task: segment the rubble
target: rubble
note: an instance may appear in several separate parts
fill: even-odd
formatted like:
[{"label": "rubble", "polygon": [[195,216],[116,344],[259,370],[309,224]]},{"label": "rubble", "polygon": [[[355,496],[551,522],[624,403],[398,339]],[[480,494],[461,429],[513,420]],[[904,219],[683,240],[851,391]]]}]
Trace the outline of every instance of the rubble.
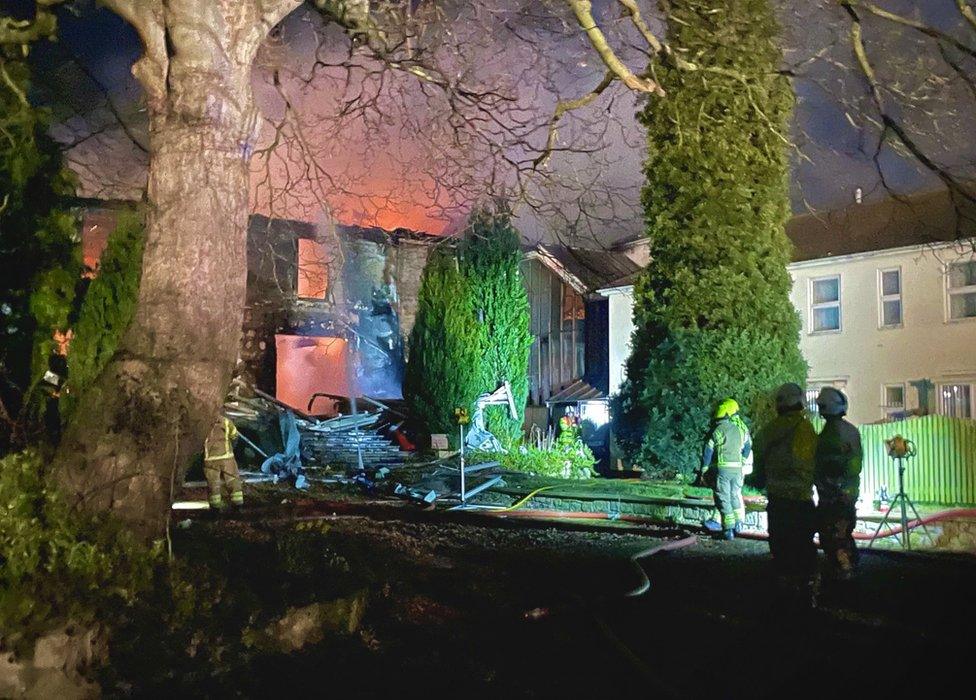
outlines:
[{"label": "rubble", "polygon": [[384,405],[372,402],[379,410],[321,419],[290,407],[262,392],[256,390],[254,398],[238,398],[224,406],[225,414],[233,420],[246,446],[262,458],[260,473],[244,472],[246,480],[290,481],[298,488],[305,488],[310,480],[322,480],[321,472],[334,467],[343,468],[366,486],[385,478],[392,469],[402,465],[408,455],[383,434],[392,425]]}]

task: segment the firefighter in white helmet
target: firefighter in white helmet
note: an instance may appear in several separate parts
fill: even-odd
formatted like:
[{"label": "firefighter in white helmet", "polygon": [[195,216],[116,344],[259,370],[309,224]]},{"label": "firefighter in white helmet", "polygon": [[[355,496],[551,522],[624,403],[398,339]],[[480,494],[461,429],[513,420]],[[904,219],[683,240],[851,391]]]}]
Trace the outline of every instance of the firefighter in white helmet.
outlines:
[{"label": "firefighter in white helmet", "polygon": [[815,481],[818,497],[817,516],[821,543],[825,552],[827,577],[844,580],[851,578],[857,562],[857,549],[852,535],[856,520],[856,502],[858,497],[863,454],[859,432],[856,427],[845,419],[848,403],[846,396],[834,387],[823,387],[817,399],[818,408],[825,421],[825,425],[819,436],[815,456]]},{"label": "firefighter in white helmet", "polygon": [[767,492],[768,543],[778,581],[789,596],[800,595],[799,602],[815,605],[817,554],[813,539],[816,528],[816,517],[813,499],[814,464],[817,435],[804,410],[805,396],[799,385],[787,382],[777,390],[775,399],[778,416],[757,433],[754,446],[755,468],[751,483]]}]

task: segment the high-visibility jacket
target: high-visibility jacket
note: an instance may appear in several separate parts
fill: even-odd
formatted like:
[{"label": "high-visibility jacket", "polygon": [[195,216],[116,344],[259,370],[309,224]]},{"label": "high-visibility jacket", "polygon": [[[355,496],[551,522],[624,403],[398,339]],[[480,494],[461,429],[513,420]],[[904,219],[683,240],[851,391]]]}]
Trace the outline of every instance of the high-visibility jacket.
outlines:
[{"label": "high-visibility jacket", "polygon": [[204,445],[204,459],[208,461],[229,458],[234,456],[232,442],[238,433],[235,425],[225,417],[220,417],[213,425]]},{"label": "high-visibility jacket", "polygon": [[863,454],[860,436],[856,427],[843,417],[826,417],[826,423],[819,436],[815,456],[815,480],[819,498],[823,501],[842,496],[855,501],[859,493]]},{"label": "high-visibility jacket", "polygon": [[716,463],[719,468],[741,468],[745,457],[751,453],[751,438],[745,423],[736,416],[729,418],[724,418],[717,421],[706,439],[703,457],[703,464],[706,468],[711,464],[713,455],[716,457]]},{"label": "high-visibility jacket", "polygon": [[796,501],[811,501],[814,478],[814,460],[817,443],[817,435],[812,425],[802,411],[791,411],[775,418],[757,434],[754,447],[755,459],[753,481],[757,487],[766,489],[768,496],[773,499],[786,499]]}]

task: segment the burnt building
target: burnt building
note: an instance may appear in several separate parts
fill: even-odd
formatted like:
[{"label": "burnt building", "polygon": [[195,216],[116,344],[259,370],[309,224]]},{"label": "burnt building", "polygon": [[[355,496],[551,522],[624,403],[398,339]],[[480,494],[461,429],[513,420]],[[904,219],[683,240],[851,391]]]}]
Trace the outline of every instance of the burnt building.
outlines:
[{"label": "burnt building", "polygon": [[[246,379],[262,390],[299,410],[328,415],[335,410],[335,402],[324,396],[311,401],[316,393],[346,397],[352,395],[391,399],[400,399],[404,362],[404,344],[415,319],[421,275],[436,237],[403,229],[393,231],[352,226],[315,225],[303,222],[255,215],[249,218],[247,249],[247,283],[241,354]],[[93,275],[121,209],[131,208],[131,203],[96,205],[86,202],[82,218],[81,238],[84,261]]]},{"label": "burnt building", "polygon": [[336,409],[330,396],[368,396],[380,399],[400,399],[404,364],[404,342],[414,322],[421,275],[435,237],[402,229],[391,232],[376,228],[318,225],[252,215],[248,230],[248,274],[241,357],[253,384],[295,408],[316,413],[330,413]]}]

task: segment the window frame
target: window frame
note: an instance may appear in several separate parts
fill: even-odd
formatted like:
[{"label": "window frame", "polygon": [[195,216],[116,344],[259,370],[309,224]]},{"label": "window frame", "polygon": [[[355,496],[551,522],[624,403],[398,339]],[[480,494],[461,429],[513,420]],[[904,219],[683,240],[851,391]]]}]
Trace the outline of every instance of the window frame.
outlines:
[{"label": "window frame", "polygon": [[[296,239],[295,254],[295,280],[294,291],[295,299],[303,302],[316,303],[327,302],[329,298],[329,291],[331,282],[328,256],[326,255],[324,243],[314,238],[300,237]],[[303,279],[306,284],[312,284],[311,277],[316,273],[309,269],[308,262],[303,263],[302,245],[309,247],[318,248],[322,254],[321,260],[312,261],[315,266],[321,266],[322,288],[321,296],[314,296],[302,293]]]},{"label": "window frame", "polygon": [[[840,273],[808,278],[808,335],[824,335],[841,333],[843,329],[842,297],[843,299],[842,278]],[[814,291],[816,283],[833,279],[837,280],[837,301],[815,303]],[[815,329],[815,310],[837,306],[838,322],[837,328],[821,329]]]},{"label": "window frame", "polygon": [[[879,329],[883,330],[900,328],[904,327],[905,322],[904,313],[904,279],[901,266],[895,266],[886,268],[879,268],[877,272],[878,294],[878,324]],[[885,323],[884,304],[892,301],[897,301],[899,305],[899,322],[890,324]],[[898,293],[885,295],[883,285],[884,273],[896,272],[898,275]]]},{"label": "window frame", "polygon": [[[889,420],[891,413],[898,412],[903,413],[907,411],[908,390],[907,383],[901,382],[892,382],[881,384],[881,401],[882,417]],[[887,403],[888,398],[887,391],[890,388],[897,388],[901,390],[902,394],[902,402],[900,406],[894,406]]]},{"label": "window frame", "polygon": [[958,380],[960,381],[951,381],[941,382],[937,384],[937,391],[938,411],[939,415],[947,416],[944,392],[946,387],[955,386],[967,386],[969,389],[969,416],[963,417],[969,420],[976,419],[976,381]]},{"label": "window frame", "polygon": [[969,322],[976,321],[976,315],[972,316],[952,317],[952,297],[956,295],[971,294],[976,294],[976,285],[967,285],[962,287],[954,288],[951,285],[951,274],[953,266],[971,264],[976,266],[976,260],[964,260],[946,263],[944,271],[945,305],[946,323],[952,323]]}]

